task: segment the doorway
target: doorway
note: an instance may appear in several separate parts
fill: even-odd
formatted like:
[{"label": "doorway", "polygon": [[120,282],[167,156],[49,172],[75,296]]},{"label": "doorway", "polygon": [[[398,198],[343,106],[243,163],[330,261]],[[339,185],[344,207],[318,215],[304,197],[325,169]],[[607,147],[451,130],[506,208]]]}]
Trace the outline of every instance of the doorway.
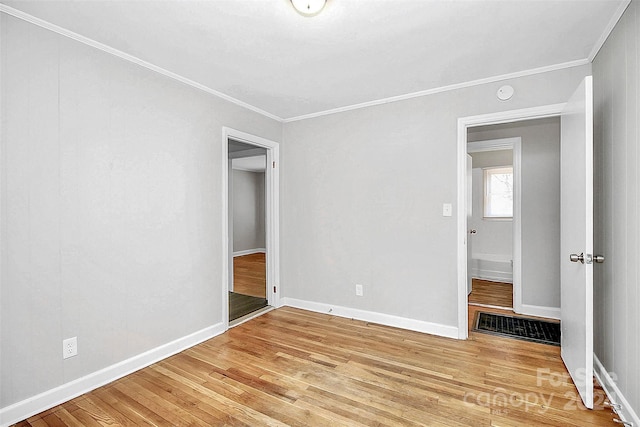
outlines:
[{"label": "doorway", "polygon": [[266,149],[232,139],[228,139],[229,177],[229,239],[231,260],[229,280],[229,321],[232,322],[267,306],[266,275],[266,193],[265,189]]},{"label": "doorway", "polygon": [[469,230],[467,245],[467,265],[469,285],[468,304],[477,306],[513,310],[515,301],[520,299],[521,269],[521,173],[522,140],[520,136],[492,139],[484,139],[488,137],[510,135],[509,129],[504,130],[490,126],[480,126],[468,129],[467,140],[468,168],[467,193],[467,223]]},{"label": "doorway", "polygon": [[222,309],[223,321],[227,328],[242,323],[279,305],[278,279],[279,275],[278,262],[278,218],[279,214],[278,195],[278,144],[269,140],[229,128],[223,128],[223,155],[222,159],[223,183],[223,263]]},{"label": "doorway", "polygon": [[[566,104],[556,104],[545,106],[462,118],[458,120],[458,194],[457,198],[458,258],[458,337],[463,340],[468,338],[468,279],[467,246],[469,235],[469,229],[467,223],[467,156],[468,132],[470,128],[519,122],[560,116]],[[518,277],[521,273],[518,261],[522,259],[522,254],[517,254],[518,246],[514,239],[514,310],[522,309],[518,306],[521,299],[518,293]],[[531,314],[557,318],[560,315]],[[517,198],[520,193],[517,188],[513,196]]]},{"label": "doorway", "polygon": [[[478,162],[473,167],[476,198],[475,210],[470,226],[477,229],[477,233],[468,236],[473,255],[468,262],[474,269],[475,277],[490,281],[479,284],[487,290],[507,290],[512,282],[513,311],[519,314],[556,319],[560,319],[560,279],[561,275],[560,232],[561,215],[560,204],[560,154],[561,122],[559,117],[548,117],[472,127],[467,130],[468,149]],[[512,171],[510,178],[512,212],[501,212],[505,208],[496,202],[506,202],[498,184],[494,194],[492,181],[502,184],[502,179],[511,167]],[[512,149],[512,155],[507,155],[506,149]],[[503,304],[488,304],[499,306]]]},{"label": "doorway", "polygon": [[[457,196],[458,302],[458,338],[468,339],[467,274],[467,245],[466,190],[467,136],[468,128],[481,125],[491,125],[560,116],[561,125],[560,150],[560,196],[558,202],[560,206],[560,268],[561,276],[560,283],[561,353],[562,359],[586,407],[593,409],[593,262],[604,262],[603,256],[593,254],[593,82],[591,76],[586,76],[575,89],[566,103],[462,118],[458,118],[457,174],[458,192]],[[540,262],[539,269],[544,269],[545,265]]]}]

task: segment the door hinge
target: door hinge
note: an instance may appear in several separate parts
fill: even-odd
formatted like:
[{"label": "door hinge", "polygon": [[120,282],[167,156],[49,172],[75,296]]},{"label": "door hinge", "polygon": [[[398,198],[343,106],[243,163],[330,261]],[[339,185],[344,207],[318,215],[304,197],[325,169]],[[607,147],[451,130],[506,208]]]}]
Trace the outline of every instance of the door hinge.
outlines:
[{"label": "door hinge", "polygon": [[272,166],[274,169],[276,167],[276,163],[277,162],[273,161]]},{"label": "door hinge", "polygon": [[273,289],[273,293],[276,293],[276,286],[274,286]]}]

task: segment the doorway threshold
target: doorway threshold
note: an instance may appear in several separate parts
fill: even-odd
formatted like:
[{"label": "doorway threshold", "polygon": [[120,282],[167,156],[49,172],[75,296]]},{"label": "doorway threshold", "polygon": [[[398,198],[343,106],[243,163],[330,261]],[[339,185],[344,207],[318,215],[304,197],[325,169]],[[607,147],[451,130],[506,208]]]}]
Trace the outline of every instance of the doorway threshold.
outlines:
[{"label": "doorway threshold", "polygon": [[266,313],[273,310],[275,308],[272,306],[266,306],[239,318],[229,322],[229,329],[240,325],[241,324],[253,319]]},{"label": "doorway threshold", "polygon": [[480,307],[497,309],[514,311],[513,308],[514,307],[506,307],[497,305],[493,305],[477,303],[473,303],[469,302],[468,305]]}]

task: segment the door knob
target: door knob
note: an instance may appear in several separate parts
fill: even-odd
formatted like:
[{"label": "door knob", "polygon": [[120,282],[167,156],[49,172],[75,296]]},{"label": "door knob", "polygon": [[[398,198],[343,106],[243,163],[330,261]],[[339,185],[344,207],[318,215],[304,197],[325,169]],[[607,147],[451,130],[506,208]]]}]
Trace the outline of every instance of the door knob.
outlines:
[{"label": "door knob", "polygon": [[584,264],[584,259],[585,261],[584,255],[582,252],[580,255],[574,254],[570,254],[570,261],[573,262],[580,262]]},{"label": "door knob", "polygon": [[570,254],[570,261],[573,262],[580,262],[584,264],[585,262],[588,264],[592,264],[592,262],[599,263],[604,263],[605,259],[606,258],[602,255],[596,255],[586,254],[586,257],[582,252],[580,255],[574,254]]},{"label": "door knob", "polygon": [[476,229],[472,229],[468,232],[471,234],[476,234],[477,232],[477,230]]}]

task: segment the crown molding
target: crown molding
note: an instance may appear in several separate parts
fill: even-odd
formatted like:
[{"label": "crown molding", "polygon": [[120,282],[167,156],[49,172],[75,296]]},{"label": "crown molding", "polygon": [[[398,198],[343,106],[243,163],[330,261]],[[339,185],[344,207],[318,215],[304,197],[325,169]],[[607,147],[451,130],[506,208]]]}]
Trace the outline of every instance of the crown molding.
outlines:
[{"label": "crown molding", "polygon": [[158,73],[192,87],[252,111],[279,122],[283,122],[283,119],[277,116],[259,108],[199,83],[175,73],[109,46],[46,21],[6,5],[0,3],[0,12],[5,13],[14,17],[51,31],[125,60]]},{"label": "crown molding", "polygon": [[7,14],[113,55],[215,96],[242,107],[282,123],[288,123],[379,105],[440,93],[491,83],[575,67],[590,64],[593,60],[624,12],[632,0],[627,0],[620,5],[594,47],[587,58],[552,65],[511,73],[505,74],[419,91],[316,112],[284,119],[278,116],[187,78],[104,44],[71,31],[6,5],[0,3],[0,11]]},{"label": "crown molding", "polygon": [[631,0],[627,0],[621,3],[598,40],[594,46],[588,57],[589,62],[594,62],[593,61],[604,44],[618,22],[628,7],[631,3]]},{"label": "crown molding", "polygon": [[379,105],[440,93],[465,88],[511,79],[528,76],[580,66],[589,64],[591,62],[587,59],[581,59],[537,68],[480,79],[449,85],[421,91],[351,105],[309,114],[284,119],[283,122],[287,123],[328,115],[353,110]]},{"label": "crown molding", "polygon": [[467,153],[471,153],[486,152],[500,150],[512,150],[517,142],[521,142],[521,137],[512,137],[510,138],[505,138],[486,140],[476,141],[467,143]]}]

